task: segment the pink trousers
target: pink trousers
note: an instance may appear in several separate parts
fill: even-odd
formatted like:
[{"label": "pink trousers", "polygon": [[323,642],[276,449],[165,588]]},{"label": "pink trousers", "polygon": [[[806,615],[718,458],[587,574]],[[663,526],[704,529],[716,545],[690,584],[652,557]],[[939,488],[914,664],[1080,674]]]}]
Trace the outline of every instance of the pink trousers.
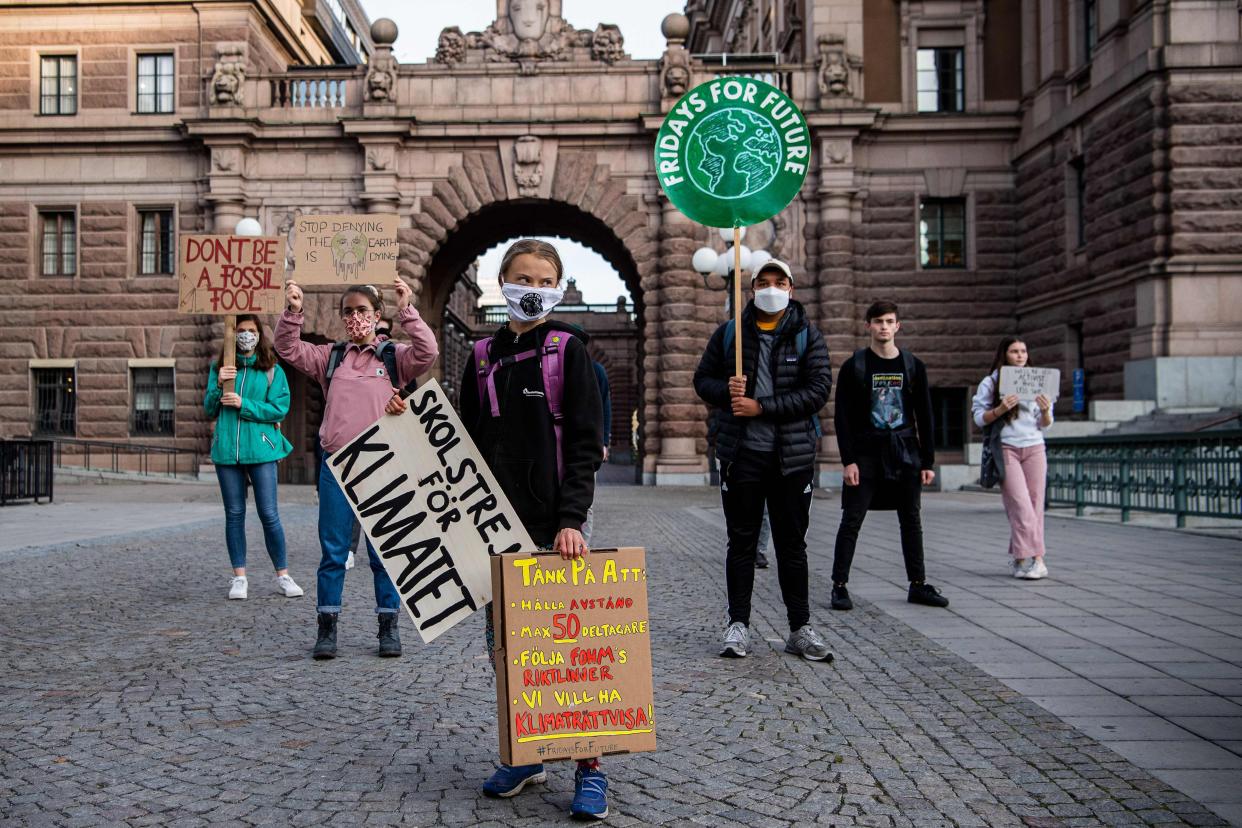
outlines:
[{"label": "pink trousers", "polygon": [[1045,446],[1041,444],[1022,448],[1003,446],[1005,476],[1001,486],[1004,505],[1011,529],[1009,552],[1014,559],[1045,555],[1044,530],[1044,505],[1047,464]]}]

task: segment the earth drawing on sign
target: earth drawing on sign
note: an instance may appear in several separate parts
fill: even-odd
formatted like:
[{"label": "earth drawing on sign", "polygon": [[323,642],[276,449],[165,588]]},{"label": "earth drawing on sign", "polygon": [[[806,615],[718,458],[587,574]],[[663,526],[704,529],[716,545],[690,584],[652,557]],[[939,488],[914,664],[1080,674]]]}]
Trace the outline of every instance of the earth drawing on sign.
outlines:
[{"label": "earth drawing on sign", "polygon": [[714,112],[696,124],[688,137],[686,149],[686,165],[691,181],[702,191],[722,199],[744,198],[763,190],[778,175],[781,159],[781,142],[777,132],[769,121],[746,109],[732,107]]}]

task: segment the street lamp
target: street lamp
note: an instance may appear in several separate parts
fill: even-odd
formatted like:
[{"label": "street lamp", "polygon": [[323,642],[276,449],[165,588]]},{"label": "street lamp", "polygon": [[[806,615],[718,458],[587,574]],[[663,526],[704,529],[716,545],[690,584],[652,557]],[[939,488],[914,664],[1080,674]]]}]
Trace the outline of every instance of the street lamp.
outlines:
[{"label": "street lamp", "polygon": [[[735,261],[735,249],[731,246],[721,254],[709,247],[702,247],[693,254],[691,267],[703,277],[705,287],[710,287],[708,282],[710,275],[715,274],[724,278],[726,289],[729,285]],[[753,251],[745,245],[740,245],[740,262],[742,274],[752,273],[773,258],[767,250]],[[726,243],[732,240],[734,228],[721,228],[718,233]],[[745,228],[741,228],[741,238],[745,237]]]},{"label": "street lamp", "polygon": [[244,217],[238,221],[233,231],[233,235],[244,236],[259,236],[263,235],[263,230],[262,226],[256,219],[249,217]]}]

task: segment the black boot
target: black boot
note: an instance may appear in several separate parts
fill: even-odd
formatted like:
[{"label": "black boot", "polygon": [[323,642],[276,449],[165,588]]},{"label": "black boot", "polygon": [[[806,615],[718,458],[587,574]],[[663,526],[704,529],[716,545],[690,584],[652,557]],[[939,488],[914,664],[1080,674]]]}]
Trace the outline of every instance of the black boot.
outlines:
[{"label": "black boot", "polygon": [[398,613],[382,613],[378,615],[379,628],[378,633],[379,644],[378,655],[382,657],[401,657],[402,651],[398,630],[399,622]]},{"label": "black boot", "polygon": [[335,658],[337,650],[337,623],[339,617],[337,613],[322,613],[318,613],[318,636],[313,651],[313,658],[319,660]]}]

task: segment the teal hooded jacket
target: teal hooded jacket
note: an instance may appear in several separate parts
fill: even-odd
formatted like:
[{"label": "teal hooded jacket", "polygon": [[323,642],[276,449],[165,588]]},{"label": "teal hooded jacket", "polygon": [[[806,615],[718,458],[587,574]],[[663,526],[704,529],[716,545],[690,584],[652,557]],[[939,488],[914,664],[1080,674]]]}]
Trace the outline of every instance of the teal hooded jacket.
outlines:
[{"label": "teal hooded jacket", "polygon": [[279,424],[289,412],[290,391],[287,379],[280,365],[274,365],[270,372],[255,369],[255,356],[244,357],[238,354],[235,391],[242,399],[241,409],[221,406],[223,391],[219,383],[217,365],[212,363],[204,403],[206,415],[216,420],[211,451],[212,462],[218,465],[239,464],[259,464],[280,460],[290,453],[292,446],[280,431]]}]

